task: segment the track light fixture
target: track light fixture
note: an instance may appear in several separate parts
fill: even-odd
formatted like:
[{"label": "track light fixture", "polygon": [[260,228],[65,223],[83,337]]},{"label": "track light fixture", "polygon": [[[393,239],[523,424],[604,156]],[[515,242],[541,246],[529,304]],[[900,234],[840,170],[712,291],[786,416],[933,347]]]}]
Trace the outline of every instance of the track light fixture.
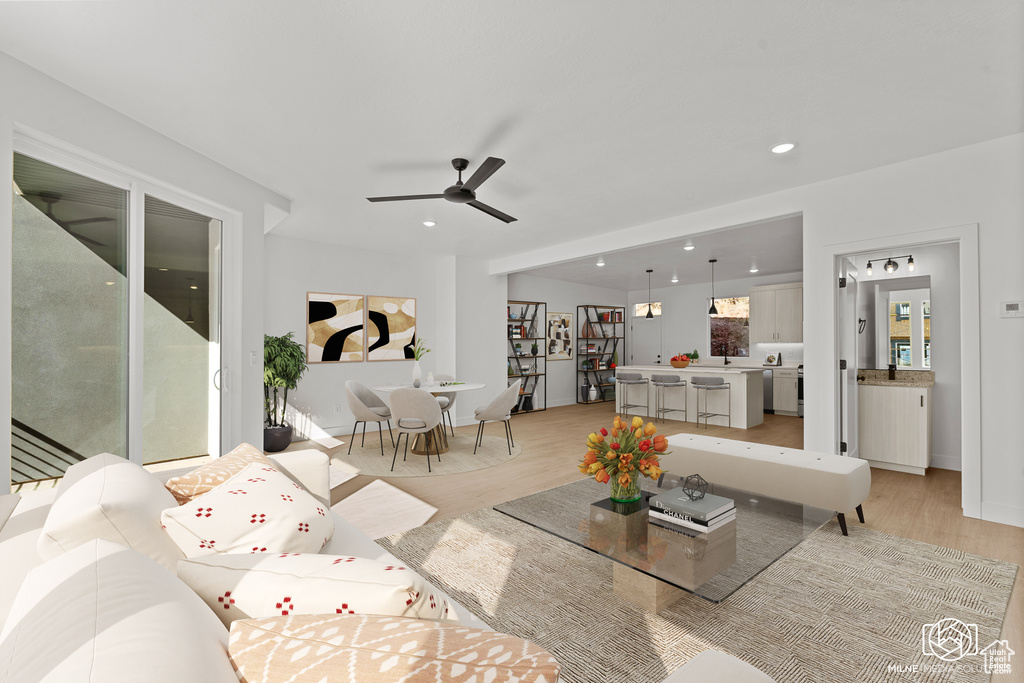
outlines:
[{"label": "track light fixture", "polygon": [[718,315],[718,310],[715,304],[714,289],[714,265],[717,261],[717,259],[709,259],[709,263],[711,264],[711,270],[712,298],[712,302],[708,312],[709,315]]},{"label": "track light fixture", "polygon": [[[906,258],[908,271],[913,272],[915,269],[915,263],[911,254],[903,256],[888,256],[883,266],[884,269],[887,274],[891,274],[900,268],[896,259],[901,259]],[[866,267],[866,273],[869,277],[873,275],[873,262],[869,260]]]},{"label": "track light fixture", "polygon": [[654,271],[651,269],[647,269],[646,271],[648,275],[649,281],[648,311],[645,317],[648,319],[653,319],[653,305],[651,297],[651,275]]}]

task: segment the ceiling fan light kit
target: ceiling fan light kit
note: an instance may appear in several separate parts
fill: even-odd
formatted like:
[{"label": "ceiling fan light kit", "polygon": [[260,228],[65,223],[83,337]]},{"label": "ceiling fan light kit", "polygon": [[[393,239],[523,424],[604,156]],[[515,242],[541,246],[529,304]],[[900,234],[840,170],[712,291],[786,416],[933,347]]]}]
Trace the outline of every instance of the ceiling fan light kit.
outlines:
[{"label": "ceiling fan light kit", "polygon": [[478,201],[476,197],[476,190],[484,182],[506,162],[502,158],[488,157],[467,181],[463,182],[461,173],[468,168],[468,160],[461,158],[452,159],[452,166],[458,173],[458,181],[439,194],[405,195],[366,198],[371,202],[402,201],[428,199],[444,199],[451,202],[461,204],[467,204],[485,213],[506,223],[510,223],[518,220],[513,217]]}]

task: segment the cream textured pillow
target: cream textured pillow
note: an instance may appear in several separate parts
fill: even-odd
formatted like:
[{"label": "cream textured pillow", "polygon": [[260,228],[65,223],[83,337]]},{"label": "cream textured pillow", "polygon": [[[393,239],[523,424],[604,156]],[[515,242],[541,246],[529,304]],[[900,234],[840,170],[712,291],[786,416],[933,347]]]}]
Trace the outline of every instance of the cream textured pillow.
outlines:
[{"label": "cream textured pillow", "polygon": [[558,680],[560,666],[549,652],[527,641],[492,631],[406,618],[365,615],[290,615],[232,622],[228,654],[241,679],[249,683],[277,683],[281,681],[347,681],[351,683],[378,683],[416,681],[468,682],[474,681],[551,683]]},{"label": "cream textured pillow", "polygon": [[228,480],[186,505],[164,509],[162,519],[167,533],[187,557],[197,557],[222,553],[251,553],[318,552],[333,535],[334,521],[322,504],[300,486],[272,467],[251,463]]},{"label": "cream textured pillow", "polygon": [[144,681],[148,683],[180,683],[187,681],[238,683],[227,655],[228,632],[197,596],[170,572],[138,552],[98,538],[82,545],[28,572],[0,636],[0,679],[8,683],[114,683]]},{"label": "cream textured pillow", "polygon": [[181,506],[202,495],[228,480],[249,464],[257,463],[269,467],[274,467],[273,463],[267,458],[261,450],[247,443],[243,443],[232,451],[201,467],[187,474],[172,478],[164,484]]},{"label": "cream textured pillow", "polygon": [[183,555],[175,543],[161,527],[161,514],[166,507],[175,507],[174,499],[155,477],[138,465],[116,456],[99,455],[72,466],[68,471],[72,485],[61,492],[50,508],[37,543],[37,550],[42,558],[49,559],[89,541],[100,538],[133,548],[156,561],[173,572]]},{"label": "cream textured pillow", "polygon": [[209,605],[228,627],[233,620],[293,614],[372,614],[434,619],[456,619],[446,601],[435,596],[433,589],[416,573],[404,567],[356,557],[288,553],[284,554],[219,555],[180,561],[177,575]]}]

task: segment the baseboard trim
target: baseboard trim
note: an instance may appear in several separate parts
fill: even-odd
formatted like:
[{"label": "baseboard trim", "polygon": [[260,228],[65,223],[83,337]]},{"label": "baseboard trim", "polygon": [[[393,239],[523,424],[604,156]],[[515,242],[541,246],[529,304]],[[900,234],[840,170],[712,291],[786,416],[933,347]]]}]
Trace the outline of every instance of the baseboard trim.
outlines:
[{"label": "baseboard trim", "polygon": [[981,501],[981,519],[988,521],[1024,528],[1024,507],[1018,507]]},{"label": "baseboard trim", "polygon": [[962,460],[960,456],[943,455],[933,454],[931,460],[930,467],[948,470],[958,471],[962,471]]}]

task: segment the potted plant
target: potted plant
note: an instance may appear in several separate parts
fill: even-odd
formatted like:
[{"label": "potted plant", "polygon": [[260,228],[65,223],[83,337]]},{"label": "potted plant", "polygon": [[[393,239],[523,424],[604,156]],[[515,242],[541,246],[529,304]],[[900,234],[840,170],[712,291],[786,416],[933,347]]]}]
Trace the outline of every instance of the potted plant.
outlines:
[{"label": "potted plant", "polygon": [[699,360],[699,354],[696,348],[693,351],[688,354],[690,362],[695,363]]},{"label": "potted plant", "polygon": [[425,347],[422,339],[418,339],[415,344],[412,350],[414,361],[412,372],[412,383],[415,388],[419,388],[421,384],[422,373],[421,368],[420,361],[427,352],[428,354],[431,350]]},{"label": "potted plant", "polygon": [[[264,451],[277,452],[284,450],[291,442],[294,428],[285,422],[288,390],[296,388],[299,380],[307,368],[305,352],[302,346],[292,339],[292,333],[277,337],[264,335],[264,376],[265,410]],[[279,393],[282,389],[281,395],[280,413],[278,409]]]},{"label": "potted plant", "polygon": [[532,344],[531,349],[531,354],[535,357],[538,353],[538,349],[539,349],[538,345],[536,341],[535,340]]},{"label": "potted plant", "polygon": [[515,346],[515,351],[517,356],[519,356],[523,355],[522,352],[522,348],[521,343],[517,343],[513,346]]}]

